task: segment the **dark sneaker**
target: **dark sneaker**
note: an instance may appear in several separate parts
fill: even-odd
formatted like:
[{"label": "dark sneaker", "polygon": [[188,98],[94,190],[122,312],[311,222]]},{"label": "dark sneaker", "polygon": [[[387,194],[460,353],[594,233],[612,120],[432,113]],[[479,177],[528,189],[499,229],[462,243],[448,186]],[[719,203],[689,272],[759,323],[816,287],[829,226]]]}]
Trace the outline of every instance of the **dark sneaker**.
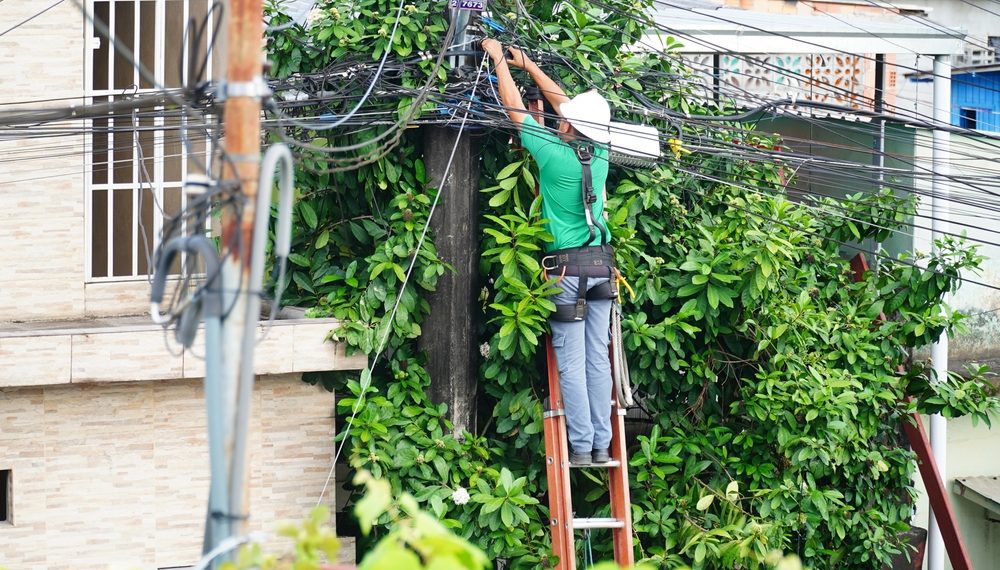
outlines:
[{"label": "dark sneaker", "polygon": [[590,452],[584,453],[576,453],[571,451],[569,455],[569,460],[572,465],[589,465],[593,463],[591,454]]},{"label": "dark sneaker", "polygon": [[593,462],[598,464],[607,463],[611,461],[610,455],[608,449],[594,449],[592,452],[592,458]]}]

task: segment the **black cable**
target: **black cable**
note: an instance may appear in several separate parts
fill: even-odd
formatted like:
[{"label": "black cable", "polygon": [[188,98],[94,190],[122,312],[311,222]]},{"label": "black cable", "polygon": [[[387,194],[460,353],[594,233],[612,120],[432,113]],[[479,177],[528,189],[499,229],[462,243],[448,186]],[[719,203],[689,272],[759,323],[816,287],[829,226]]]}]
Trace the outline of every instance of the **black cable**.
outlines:
[{"label": "black cable", "polygon": [[57,0],[56,2],[24,20],[5,30],[0,33],[0,37],[1,37],[14,30],[22,26],[39,17],[57,6],[66,0]]},{"label": "black cable", "polygon": [[[978,239],[966,238],[973,241],[989,245],[1000,246],[1000,243],[988,241],[983,239]],[[910,222],[901,222],[899,225],[913,227],[921,229],[932,229]],[[870,225],[878,225],[861,220],[845,217],[845,219]],[[986,228],[977,227],[970,224],[966,227],[986,231],[993,231]],[[946,235],[957,237],[964,237],[960,235],[950,232],[940,232]],[[664,163],[671,167],[676,167],[677,160],[674,162]],[[846,209],[833,206],[836,209],[840,209],[844,211],[848,211]],[[746,186],[742,188],[752,191],[754,190]],[[703,165],[694,165],[698,167]],[[890,229],[886,228],[882,227],[882,229]],[[965,225],[963,224],[955,224],[958,225]],[[689,166],[694,164],[692,162]],[[680,164],[683,164],[682,160]]]}]

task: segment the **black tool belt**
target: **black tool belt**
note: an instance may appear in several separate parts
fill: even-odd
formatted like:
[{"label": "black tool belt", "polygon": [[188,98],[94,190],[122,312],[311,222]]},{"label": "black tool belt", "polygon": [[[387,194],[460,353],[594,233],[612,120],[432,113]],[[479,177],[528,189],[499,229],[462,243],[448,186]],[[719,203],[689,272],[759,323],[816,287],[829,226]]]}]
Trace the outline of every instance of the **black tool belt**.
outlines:
[{"label": "black tool belt", "polygon": [[[542,267],[552,275],[579,277],[577,300],[572,304],[557,304],[555,313],[549,317],[556,321],[569,322],[585,320],[587,313],[587,300],[606,299],[616,299],[618,295],[614,272],[614,253],[610,245],[601,245],[565,249],[552,251],[542,258]],[[588,290],[588,280],[592,278],[608,278],[607,282]]]}]

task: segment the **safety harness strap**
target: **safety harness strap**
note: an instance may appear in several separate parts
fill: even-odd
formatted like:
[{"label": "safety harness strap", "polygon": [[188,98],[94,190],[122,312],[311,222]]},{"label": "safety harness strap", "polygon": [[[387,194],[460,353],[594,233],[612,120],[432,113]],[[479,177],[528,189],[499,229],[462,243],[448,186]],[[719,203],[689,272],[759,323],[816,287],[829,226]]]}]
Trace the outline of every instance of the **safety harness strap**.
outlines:
[{"label": "safety harness strap", "polygon": [[586,319],[588,309],[587,300],[614,299],[618,298],[617,289],[613,279],[587,290],[587,275],[580,276],[576,302],[571,304],[556,304],[556,310],[549,318],[562,322],[568,322],[581,321]]},{"label": "safety harness strap", "polygon": [[595,226],[601,234],[601,245],[606,245],[609,241],[606,229],[603,225],[595,222],[593,216],[592,207],[597,198],[593,185],[591,165],[593,158],[593,146],[589,144],[575,145],[575,152],[582,168],[582,179],[581,188],[584,213],[589,232],[589,236],[582,246],[588,246],[593,242],[595,235]]}]

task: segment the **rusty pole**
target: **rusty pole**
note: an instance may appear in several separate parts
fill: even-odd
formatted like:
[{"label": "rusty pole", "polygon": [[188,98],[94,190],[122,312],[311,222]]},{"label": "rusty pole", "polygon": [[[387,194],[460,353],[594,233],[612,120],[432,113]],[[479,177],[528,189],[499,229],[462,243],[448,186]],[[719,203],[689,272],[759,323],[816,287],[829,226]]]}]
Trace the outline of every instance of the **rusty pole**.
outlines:
[{"label": "rusty pole", "polygon": [[250,382],[240,382],[241,367],[252,366],[252,355],[243,354],[241,343],[247,326],[253,326],[256,321],[248,322],[247,308],[248,296],[257,293],[246,290],[250,265],[260,158],[260,123],[261,101],[266,89],[262,76],[263,40],[263,0],[230,0],[228,13],[227,64],[224,111],[225,151],[231,166],[225,166],[224,179],[239,182],[239,211],[226,210],[222,222],[223,248],[229,255],[223,260],[222,275],[227,288],[222,338],[224,387],[227,404],[226,425],[231,427],[226,440],[229,498],[228,512],[220,514],[232,524],[227,525],[233,535],[246,534],[249,497],[249,450],[246,444],[253,376],[249,376]]}]

